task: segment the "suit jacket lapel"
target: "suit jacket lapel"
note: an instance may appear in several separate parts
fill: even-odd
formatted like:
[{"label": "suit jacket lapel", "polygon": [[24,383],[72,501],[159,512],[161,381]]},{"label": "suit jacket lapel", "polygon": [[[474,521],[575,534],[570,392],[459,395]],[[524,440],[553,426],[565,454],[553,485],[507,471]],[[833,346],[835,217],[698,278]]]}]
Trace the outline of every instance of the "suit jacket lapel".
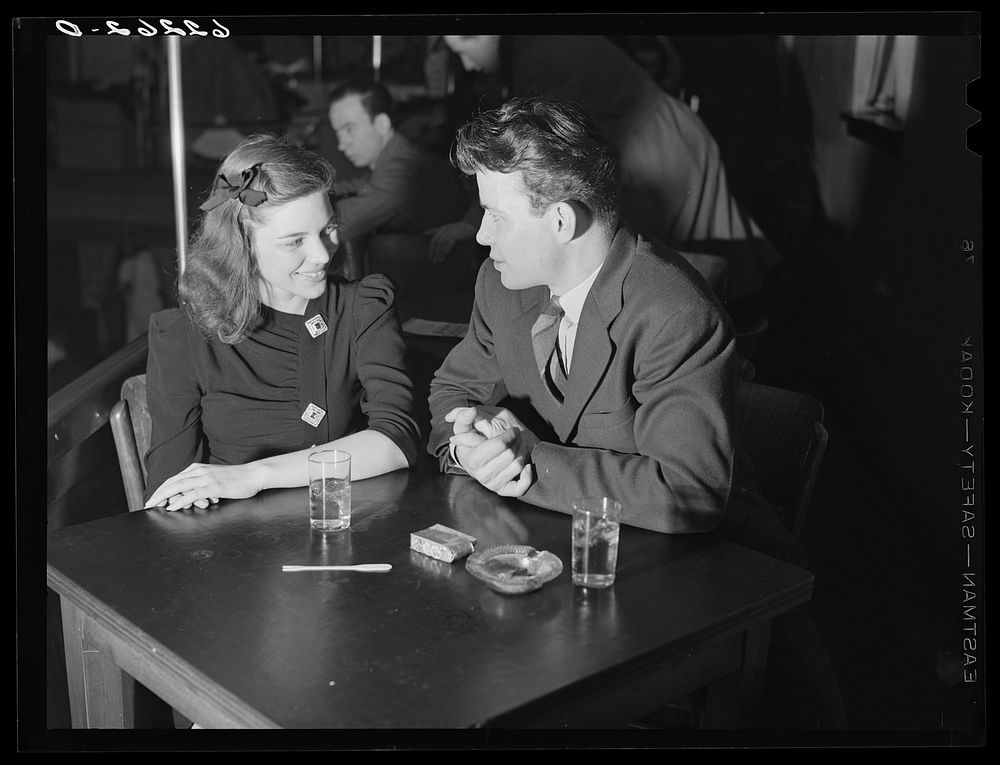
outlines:
[{"label": "suit jacket lapel", "polygon": [[637,240],[626,229],[619,229],[612,243],[609,254],[587,297],[577,330],[565,400],[560,415],[554,423],[556,431],[564,442],[570,437],[585,407],[596,391],[612,359],[614,350],[610,339],[609,328],[623,308],[622,284],[632,262]]}]

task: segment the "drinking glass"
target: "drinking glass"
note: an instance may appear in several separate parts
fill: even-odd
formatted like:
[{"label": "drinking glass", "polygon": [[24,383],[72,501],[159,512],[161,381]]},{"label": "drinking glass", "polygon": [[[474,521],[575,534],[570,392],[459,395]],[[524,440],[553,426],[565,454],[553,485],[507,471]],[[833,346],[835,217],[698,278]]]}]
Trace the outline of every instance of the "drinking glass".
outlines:
[{"label": "drinking glass", "polygon": [[573,511],[572,534],[572,580],[575,585],[594,588],[608,587],[614,583],[618,552],[621,505],[618,501],[605,497],[589,497],[575,500],[572,504]]},{"label": "drinking glass", "polygon": [[323,532],[330,532],[349,528],[351,520],[351,455],[347,452],[335,449],[322,449],[310,453],[308,457],[309,477],[309,502],[310,524],[313,529]]}]

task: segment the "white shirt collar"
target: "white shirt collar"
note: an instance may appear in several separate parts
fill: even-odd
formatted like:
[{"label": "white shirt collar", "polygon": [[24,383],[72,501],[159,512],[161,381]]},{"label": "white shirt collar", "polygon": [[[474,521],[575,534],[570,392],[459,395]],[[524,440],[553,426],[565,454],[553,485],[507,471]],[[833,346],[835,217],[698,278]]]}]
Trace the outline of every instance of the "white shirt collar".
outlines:
[{"label": "white shirt collar", "polygon": [[575,324],[579,324],[580,319],[585,302],[591,288],[603,265],[603,261],[596,269],[581,282],[559,297],[559,303],[565,313],[565,317]]}]

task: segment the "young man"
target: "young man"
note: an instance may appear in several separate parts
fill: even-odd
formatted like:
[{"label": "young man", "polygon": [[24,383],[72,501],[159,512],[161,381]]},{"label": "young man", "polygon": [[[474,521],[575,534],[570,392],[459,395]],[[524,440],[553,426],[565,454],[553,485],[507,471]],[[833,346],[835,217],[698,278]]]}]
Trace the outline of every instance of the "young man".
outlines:
[{"label": "young man", "polygon": [[[447,358],[431,384],[432,433],[430,447],[446,469],[464,469],[489,489],[549,508],[567,510],[567,497],[606,493],[624,501],[624,522],[657,531],[675,533],[708,531],[721,524],[731,488],[736,458],[732,424],[737,378],[733,334],[728,318],[705,283],[683,258],[656,241],[641,238],[618,224],[619,173],[616,154],[581,111],[565,103],[515,98],[497,110],[480,115],[459,131],[454,154],[461,171],[475,175],[484,212],[476,241],[490,249],[490,260],[480,269],[469,333]],[[534,350],[534,326],[552,296],[566,312],[558,324],[558,342],[553,347],[567,376],[556,393],[546,383]],[[505,398],[514,404],[502,412],[495,408]],[[506,428],[487,439],[488,426]]]},{"label": "young man", "polygon": [[[478,116],[459,130],[453,155],[460,170],[475,176],[484,213],[476,240],[491,251],[479,272],[469,332],[447,357],[431,383],[429,402],[432,418],[428,449],[445,472],[464,473],[498,494],[567,513],[574,497],[602,495],[621,500],[623,523],[665,533],[712,532],[780,558],[806,565],[802,549],[753,485],[750,464],[735,438],[734,407],[739,377],[732,324],[707,284],[684,258],[660,243],[637,235],[619,222],[619,169],[615,150],[577,106],[535,98],[517,98]],[[816,667],[815,684],[800,680],[787,686],[819,698],[818,725],[837,727],[843,714],[826,655],[806,613],[775,621],[775,641],[779,644],[791,625],[793,655],[808,653],[803,665]],[[798,700],[778,705],[780,709],[807,713],[809,705]],[[778,661],[778,669],[796,667],[796,675],[810,676],[797,661]]]},{"label": "young man", "polygon": [[[372,270],[384,272],[393,277],[398,286],[415,291],[417,286],[412,280],[433,271],[435,282],[457,278],[458,259],[450,258],[446,269],[429,269],[429,264],[443,264],[448,255],[430,257],[425,230],[461,218],[468,208],[469,199],[461,180],[446,159],[433,154],[396,131],[393,123],[394,101],[384,85],[367,81],[352,81],[337,87],[330,95],[329,118],[338,139],[339,148],[352,164],[367,171],[362,177],[336,181],[342,239],[358,243],[366,242],[373,259]],[[480,260],[464,267],[465,272],[474,271]],[[473,277],[464,273],[466,283]]]}]

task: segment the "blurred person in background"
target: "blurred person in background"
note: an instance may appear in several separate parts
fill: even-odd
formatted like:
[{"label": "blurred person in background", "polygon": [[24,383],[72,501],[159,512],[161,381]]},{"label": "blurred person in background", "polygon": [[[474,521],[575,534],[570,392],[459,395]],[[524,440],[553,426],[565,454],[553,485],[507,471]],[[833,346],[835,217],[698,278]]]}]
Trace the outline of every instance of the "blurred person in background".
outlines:
[{"label": "blurred person in background", "polygon": [[[444,35],[444,42],[460,59],[464,68],[488,73],[493,79],[493,95],[502,101],[511,96],[533,95],[573,102],[584,108],[612,141],[620,154],[623,174],[622,215],[632,227],[683,253],[722,298],[739,326],[757,322],[757,297],[763,292],[765,277],[783,260],[731,192],[717,144],[701,120],[682,102],[670,95],[632,58],[607,38],[599,36],[542,36]],[[449,249],[457,239],[475,237],[476,227],[470,218],[437,230],[431,248]],[[738,309],[747,306],[746,316]]]},{"label": "blurred person in background", "polygon": [[118,265],[117,282],[125,303],[125,341],[128,342],[147,333],[151,316],[165,307],[159,269],[152,251],[144,245],[140,245]]},{"label": "blurred person in background", "polygon": [[329,119],[338,139],[338,148],[352,164],[366,171],[362,176],[337,183],[337,203],[341,218],[340,237],[359,251],[366,251],[369,271],[388,275],[400,289],[412,295],[424,292],[470,290],[483,255],[466,246],[449,252],[431,251],[425,230],[463,218],[471,201],[458,173],[445,158],[431,153],[395,129],[395,102],[385,85],[365,80],[353,80],[339,86],[330,93]]}]

